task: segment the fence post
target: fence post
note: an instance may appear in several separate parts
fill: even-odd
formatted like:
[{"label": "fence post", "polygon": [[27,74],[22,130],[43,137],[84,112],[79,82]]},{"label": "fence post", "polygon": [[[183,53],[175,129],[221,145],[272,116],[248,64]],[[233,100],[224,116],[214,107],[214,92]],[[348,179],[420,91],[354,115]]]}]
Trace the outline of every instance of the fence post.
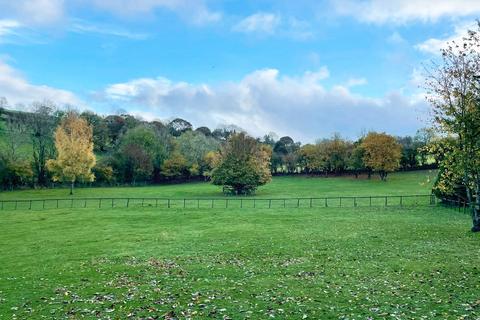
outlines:
[{"label": "fence post", "polygon": [[286,208],[286,199],[283,199],[283,207]]},{"label": "fence post", "polygon": [[354,207],[357,207],[357,204],[356,197],[354,197]]},{"label": "fence post", "polygon": [[310,198],[310,202],[309,205],[311,209],[312,207],[312,198]]},{"label": "fence post", "polygon": [[158,198],[156,198],[155,201],[155,207],[158,207]]},{"label": "fence post", "polygon": [[214,199],[212,199],[211,202],[211,208],[214,208]]},{"label": "fence post", "polygon": [[113,209],[114,205],[114,200],[112,197],[111,202],[111,206]]},{"label": "fence post", "polygon": [[128,209],[129,205],[130,198],[127,198],[127,204],[126,205]]},{"label": "fence post", "polygon": [[200,199],[197,199],[197,209],[200,208]]},{"label": "fence post", "polygon": [[386,195],[385,198],[385,208],[388,204],[388,200],[386,199],[388,199]]},{"label": "fence post", "polygon": [[168,199],[167,202],[167,207],[170,208],[170,199]]},{"label": "fence post", "polygon": [[300,200],[298,197],[297,202],[297,208],[299,208]]},{"label": "fence post", "polygon": [[30,211],[32,208],[32,200],[30,200],[29,209]]},{"label": "fence post", "polygon": [[183,208],[187,207],[186,206],[186,199],[183,199]]},{"label": "fence post", "polygon": [[403,204],[403,196],[400,196],[400,205],[402,208]]},{"label": "fence post", "polygon": [[58,210],[59,206],[59,201],[57,198],[56,203],[56,207]]},{"label": "fence post", "polygon": [[102,198],[100,198],[99,201],[99,208],[101,208],[102,200]]},{"label": "fence post", "polygon": [[339,204],[341,208],[342,206],[342,197],[339,198]]},{"label": "fence post", "polygon": [[329,198],[325,197],[325,206],[327,209],[328,205],[328,199]]},{"label": "fence post", "polygon": [[226,199],[226,208],[228,208],[228,205],[229,199]]},{"label": "fence post", "polygon": [[371,208],[372,204],[372,198],[370,195],[369,200],[369,205]]},{"label": "fence post", "polygon": [[141,206],[144,207],[144,202],[145,198],[142,198],[142,202]]},{"label": "fence post", "polygon": [[271,204],[272,200],[270,198],[269,200],[269,208],[271,208]]}]

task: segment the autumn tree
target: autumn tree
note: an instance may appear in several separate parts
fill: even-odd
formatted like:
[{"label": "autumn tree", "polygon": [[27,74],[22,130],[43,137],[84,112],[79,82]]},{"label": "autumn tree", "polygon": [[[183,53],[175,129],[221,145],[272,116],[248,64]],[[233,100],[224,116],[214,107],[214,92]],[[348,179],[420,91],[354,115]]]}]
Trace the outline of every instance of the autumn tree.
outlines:
[{"label": "autumn tree", "polygon": [[443,184],[447,191],[453,191],[459,179],[462,188],[466,194],[466,200],[470,205],[473,225],[471,231],[480,232],[480,23],[479,21],[476,30],[470,30],[463,39],[457,42],[453,41],[442,50],[443,61],[439,63],[434,63],[428,71],[426,85],[428,92],[427,98],[433,107],[435,127],[443,134],[453,138],[452,142],[447,149],[441,164],[444,169],[439,177],[447,180]]},{"label": "autumn tree", "polygon": [[382,181],[386,181],[387,176],[389,172],[392,172],[399,167],[401,156],[401,146],[394,137],[384,133],[380,133],[370,132],[364,139],[361,145],[364,151],[364,164],[380,174],[379,175]]},{"label": "autumn tree", "polygon": [[306,144],[300,148],[299,153],[300,163],[304,170],[308,173],[316,173],[320,172],[324,169],[326,160],[323,156],[322,151],[319,144]]},{"label": "autumn tree", "polygon": [[224,186],[224,190],[228,190],[235,194],[249,194],[254,192],[258,187],[267,183],[271,180],[270,166],[271,150],[268,146],[262,145],[255,140],[244,133],[238,133],[231,136],[223,148],[220,153],[220,160],[218,166],[213,169],[212,174],[212,184]]},{"label": "autumn tree", "polygon": [[93,142],[92,129],[85,119],[79,117],[77,113],[73,112],[68,112],[64,117],[55,132],[55,146],[57,151],[57,155],[56,159],[51,159],[47,161],[47,168],[52,172],[54,181],[70,182],[70,194],[73,194],[74,183],[79,180],[86,181],[93,181],[95,177],[92,170],[96,162],[95,154],[93,152],[94,147]]}]

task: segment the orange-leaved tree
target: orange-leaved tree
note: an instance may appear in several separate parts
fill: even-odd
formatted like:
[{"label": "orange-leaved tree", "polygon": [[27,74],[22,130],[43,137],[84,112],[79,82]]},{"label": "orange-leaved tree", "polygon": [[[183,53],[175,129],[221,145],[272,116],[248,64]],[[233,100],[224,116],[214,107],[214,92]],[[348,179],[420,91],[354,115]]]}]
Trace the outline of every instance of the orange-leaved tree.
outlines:
[{"label": "orange-leaved tree", "polygon": [[387,174],[394,171],[399,167],[401,156],[401,146],[394,137],[384,133],[380,133],[370,132],[364,139],[361,145],[364,151],[364,162],[367,167],[379,173],[381,180],[386,181]]},{"label": "orange-leaved tree", "polygon": [[92,170],[96,163],[96,158],[93,150],[94,146],[93,142],[92,129],[85,119],[79,117],[76,112],[70,111],[64,117],[55,132],[55,146],[57,151],[57,155],[56,159],[50,159],[47,163],[47,168],[52,172],[54,181],[70,182],[70,194],[73,194],[74,185],[76,181],[93,181],[95,177]]}]

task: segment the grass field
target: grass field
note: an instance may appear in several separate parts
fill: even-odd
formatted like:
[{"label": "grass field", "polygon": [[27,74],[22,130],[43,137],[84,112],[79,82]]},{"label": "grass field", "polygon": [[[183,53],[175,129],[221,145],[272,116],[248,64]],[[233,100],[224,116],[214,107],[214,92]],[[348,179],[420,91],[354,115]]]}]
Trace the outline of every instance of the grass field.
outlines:
[{"label": "grass field", "polygon": [[[440,207],[393,208],[261,209],[178,209],[162,210],[147,207],[126,209],[66,209],[39,211],[0,211],[1,230],[0,237],[0,319],[234,319],[478,319],[480,315],[480,236],[469,232],[470,222],[468,215]],[[422,185],[426,173],[394,174],[388,183],[340,178],[336,179],[280,178],[260,190],[258,196],[334,195],[416,193],[428,193],[428,184]],[[105,194],[158,194],[182,197],[184,192],[197,196],[218,196],[219,189],[202,183],[176,186],[79,190],[78,196]],[[52,197],[67,190],[5,192],[1,197]]]},{"label": "grass field", "polygon": [[[320,177],[274,177],[272,182],[259,188],[255,196],[259,198],[279,198],[339,196],[399,195],[420,194],[429,194],[431,189],[432,181],[435,176],[435,171],[420,171],[416,172],[395,173],[389,176],[387,182],[380,181],[376,175],[370,180],[363,178],[356,179],[352,177],[326,178]],[[109,188],[77,188],[73,197],[153,197],[176,198],[200,198],[223,197],[221,187],[215,186],[209,183],[196,183],[156,186]],[[15,199],[69,198],[69,189],[45,189],[43,190],[26,190],[0,193],[0,200]]]}]

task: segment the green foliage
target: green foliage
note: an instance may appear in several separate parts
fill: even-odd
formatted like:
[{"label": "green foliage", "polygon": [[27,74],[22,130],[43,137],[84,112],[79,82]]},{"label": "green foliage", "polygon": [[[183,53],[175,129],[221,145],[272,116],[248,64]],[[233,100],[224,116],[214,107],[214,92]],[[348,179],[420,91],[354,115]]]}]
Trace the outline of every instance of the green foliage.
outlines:
[{"label": "green foliage", "polygon": [[197,175],[201,175],[207,169],[207,165],[205,162],[205,157],[208,152],[220,150],[220,143],[212,137],[206,136],[202,133],[198,132],[188,131],[179,136],[176,140],[176,144],[178,152],[185,157],[188,165],[191,169],[191,173],[193,176]]},{"label": "green foliage", "polygon": [[6,156],[0,155],[0,180],[2,185],[7,188],[11,189],[31,183],[33,176],[33,172],[29,162],[25,160],[21,159],[16,159],[14,161]]},{"label": "green foliage", "polygon": [[170,179],[180,178],[184,177],[188,177],[191,167],[188,166],[188,163],[184,156],[177,152],[173,152],[169,158],[165,160],[162,166],[162,174],[166,177]]},{"label": "green foliage", "polygon": [[442,50],[443,64],[435,63],[429,73],[426,86],[429,90],[429,100],[432,105],[437,127],[444,136],[452,136],[456,141],[450,147],[441,164],[443,168],[440,172],[442,176],[437,179],[441,182],[440,186],[445,188],[443,192],[455,192],[455,187],[459,178],[465,191],[467,200],[471,205],[473,226],[471,231],[480,232],[480,85],[479,77],[480,71],[480,22],[478,22],[476,30],[470,30],[460,42],[451,44]]},{"label": "green foliage", "polygon": [[230,190],[235,194],[249,194],[254,192],[258,186],[264,185],[271,180],[270,167],[270,157],[269,150],[260,147],[256,140],[243,133],[231,135],[226,145],[222,150],[220,162],[217,167],[213,169],[212,176],[212,182],[216,185],[221,185],[228,190]]}]

